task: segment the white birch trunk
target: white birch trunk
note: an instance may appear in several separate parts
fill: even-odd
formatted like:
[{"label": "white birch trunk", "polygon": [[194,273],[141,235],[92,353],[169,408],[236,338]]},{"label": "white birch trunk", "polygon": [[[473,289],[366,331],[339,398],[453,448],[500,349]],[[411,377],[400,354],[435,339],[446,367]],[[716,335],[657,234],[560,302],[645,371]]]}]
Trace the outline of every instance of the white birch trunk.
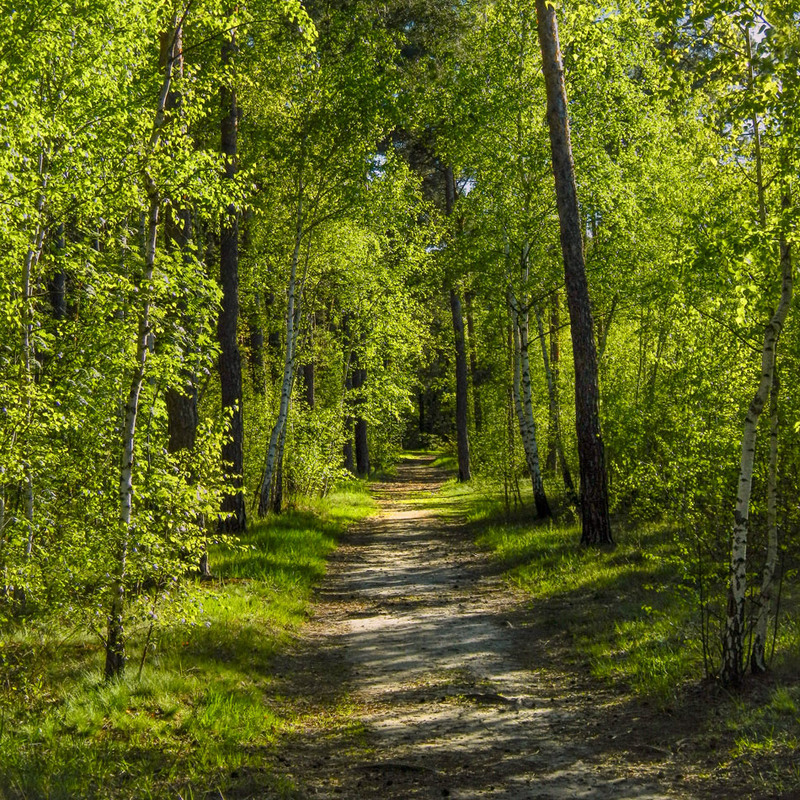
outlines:
[{"label": "white birch trunk", "polygon": [[527,465],[530,473],[538,517],[550,516],[550,511],[543,488],[539,461],[535,422],[532,410],[530,367],[527,351],[528,346],[527,325],[527,312],[521,312],[519,305],[513,294],[509,289],[509,303],[511,310],[514,351],[514,369],[512,393]]},{"label": "white birch trunk", "polygon": [[303,190],[302,179],[299,185],[297,219],[294,248],[292,256],[288,294],[288,300],[286,320],[286,343],[284,369],[278,415],[272,430],[267,451],[264,473],[259,493],[258,515],[265,516],[269,510],[280,439],[288,417],[295,367],[296,347],[299,311],[302,300],[302,293],[297,291],[297,274],[302,238]]},{"label": "white birch trunk", "polygon": [[526,454],[531,477],[537,514],[541,519],[552,515],[545,495],[541,473],[536,426],[532,406],[531,371],[530,372],[528,324],[529,314],[526,310],[517,316],[520,342],[520,357],[522,392],[522,402],[528,435],[528,443],[526,447]]},{"label": "white birch trunk", "polygon": [[769,616],[772,604],[774,584],[777,566],[778,541],[777,522],[777,467],[779,418],[778,413],[778,401],[779,385],[778,376],[775,371],[770,394],[770,439],[768,477],[767,516],[768,535],[767,550],[762,576],[760,594],[756,602],[757,608],[751,657],[751,672],[761,673],[767,670],[766,657],[766,645]]},{"label": "white birch trunk", "polygon": [[[749,511],[758,421],[768,398],[772,384],[775,364],[775,351],[791,302],[793,287],[793,279],[790,246],[782,234],[780,244],[780,255],[782,282],[780,301],[765,329],[761,361],[761,375],[757,390],[750,404],[743,428],[737,499],[734,512],[726,622],[723,644],[723,658],[721,678],[724,683],[734,685],[741,681],[744,665],[746,566]],[[783,198],[783,208],[789,205],[788,197]]]},{"label": "white birch trunk", "polygon": [[[145,171],[144,177],[149,200],[149,206],[146,224],[144,270],[138,292],[145,299],[139,315],[135,359],[131,374],[122,430],[122,447],[119,483],[119,519],[116,566],[112,586],[112,597],[108,620],[106,647],[105,678],[110,679],[123,673],[126,662],[124,623],[124,611],[126,596],[127,562],[132,518],[133,484],[133,469],[135,450],[135,436],[139,407],[139,401],[151,341],[150,318],[150,293],[156,255],[160,205],[159,192],[150,175]],[[155,149],[164,124],[166,104],[172,77],[176,42],[181,41],[177,15],[171,26],[173,38],[168,54],[150,141],[150,153]]]}]

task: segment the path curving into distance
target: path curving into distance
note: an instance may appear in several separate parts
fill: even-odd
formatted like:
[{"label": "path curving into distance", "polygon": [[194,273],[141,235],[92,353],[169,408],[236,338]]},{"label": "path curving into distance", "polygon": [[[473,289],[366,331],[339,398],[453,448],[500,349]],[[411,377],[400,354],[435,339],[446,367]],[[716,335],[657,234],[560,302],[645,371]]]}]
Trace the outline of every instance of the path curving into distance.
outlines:
[{"label": "path curving into distance", "polygon": [[476,549],[469,530],[435,503],[443,472],[431,467],[432,458],[403,460],[394,481],[374,486],[381,510],[345,538],[318,593],[309,632],[295,652],[278,661],[277,669],[290,690],[304,697],[309,709],[295,736],[281,743],[276,765],[298,787],[293,796],[361,800],[392,798],[507,798],[511,800],[565,800],[571,798],[662,800],[687,795],[664,787],[663,755],[653,746],[651,757],[631,764],[617,739],[632,732],[613,710],[613,697],[567,673],[544,666],[544,646],[535,633],[536,604],[511,589],[487,556]]}]

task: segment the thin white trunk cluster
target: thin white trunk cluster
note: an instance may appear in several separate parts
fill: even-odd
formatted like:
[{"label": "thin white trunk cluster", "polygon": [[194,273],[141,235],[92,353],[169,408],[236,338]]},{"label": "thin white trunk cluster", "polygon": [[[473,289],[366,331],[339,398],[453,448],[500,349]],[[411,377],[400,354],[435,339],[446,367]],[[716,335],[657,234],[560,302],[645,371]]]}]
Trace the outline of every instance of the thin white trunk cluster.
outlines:
[{"label": "thin white trunk cluster", "polygon": [[258,512],[261,517],[268,513],[278,465],[282,455],[286,424],[288,417],[295,371],[303,289],[305,281],[305,272],[298,284],[297,274],[303,235],[303,186],[300,180],[298,194],[297,221],[294,246],[291,263],[286,320],[286,339],[284,368],[278,415],[270,435],[263,477],[259,492]]},{"label": "thin white trunk cluster", "polygon": [[[765,330],[761,358],[761,375],[758,387],[748,409],[743,428],[737,498],[734,512],[726,622],[723,644],[723,660],[721,674],[722,682],[732,685],[739,683],[743,675],[745,660],[745,607],[748,525],[758,421],[769,397],[773,382],[777,344],[791,304],[793,289],[793,281],[790,245],[782,233],[780,240],[780,259],[782,278],[780,301]],[[774,564],[764,569],[771,585]],[[788,206],[788,198],[784,198],[783,207]]]}]

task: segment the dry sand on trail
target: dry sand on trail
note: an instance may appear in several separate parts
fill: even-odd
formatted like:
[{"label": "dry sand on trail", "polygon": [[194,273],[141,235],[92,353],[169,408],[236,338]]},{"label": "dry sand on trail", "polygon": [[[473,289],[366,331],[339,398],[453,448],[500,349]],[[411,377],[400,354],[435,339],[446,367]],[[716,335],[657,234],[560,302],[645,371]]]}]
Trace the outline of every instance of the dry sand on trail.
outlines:
[{"label": "dry sand on trail", "polygon": [[[443,474],[431,467],[431,459],[404,460],[394,481],[374,487],[381,511],[346,536],[316,597],[312,621],[297,651],[275,665],[293,692],[306,694],[316,713],[308,715],[308,726],[281,743],[278,768],[296,784],[300,798],[506,798],[516,800],[583,798],[652,800],[689,796],[677,789],[682,776],[669,774],[669,754],[652,753],[632,767],[609,724],[608,699],[597,686],[578,685],[574,675],[542,666],[542,643],[533,641],[529,623],[536,610],[527,598],[509,588],[487,556],[476,549],[464,524],[411,502],[411,497],[437,490]],[[347,700],[347,717],[358,724],[338,733],[325,730],[325,707]]]}]

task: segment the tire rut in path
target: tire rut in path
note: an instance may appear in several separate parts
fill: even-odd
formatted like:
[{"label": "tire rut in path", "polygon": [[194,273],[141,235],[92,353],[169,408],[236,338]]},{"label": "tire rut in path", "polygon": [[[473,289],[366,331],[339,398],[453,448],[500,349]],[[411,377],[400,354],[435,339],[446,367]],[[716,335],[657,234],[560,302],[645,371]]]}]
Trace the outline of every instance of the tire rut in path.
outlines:
[{"label": "tire rut in path", "polygon": [[510,590],[486,555],[477,551],[463,522],[420,507],[410,497],[437,490],[442,473],[431,468],[430,459],[402,462],[395,481],[374,487],[381,513],[361,523],[337,551],[315,602],[313,623],[298,652],[284,661],[279,670],[296,678],[294,690],[310,694],[310,703],[319,710],[346,696],[361,730],[329,735],[324,722],[312,721],[290,742],[285,742],[280,760],[305,798],[506,798],[510,800],[588,798],[659,800],[677,796],[661,789],[653,771],[627,769],[607,740],[614,737],[591,716],[598,701],[577,690],[569,675],[542,668],[537,658],[541,645],[531,640],[529,599]]}]

